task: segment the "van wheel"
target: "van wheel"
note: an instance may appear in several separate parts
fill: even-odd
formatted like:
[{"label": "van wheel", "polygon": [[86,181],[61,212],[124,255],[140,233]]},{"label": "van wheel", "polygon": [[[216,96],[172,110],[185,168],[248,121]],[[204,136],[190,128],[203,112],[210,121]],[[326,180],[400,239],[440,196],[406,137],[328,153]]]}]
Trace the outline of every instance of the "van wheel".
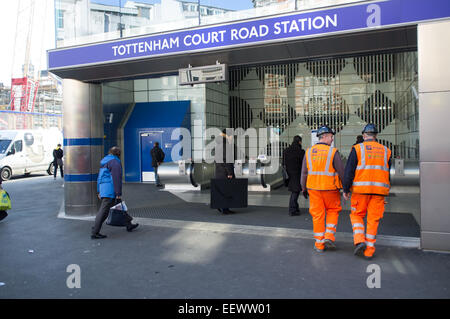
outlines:
[{"label": "van wheel", "polygon": [[55,168],[53,164],[51,163],[49,166],[48,171],[47,169],[47,173],[50,175],[53,175],[54,174],[54,170]]},{"label": "van wheel", "polygon": [[0,174],[3,181],[7,181],[8,180],[11,178],[12,172],[10,168],[9,167],[5,167],[1,169]]}]

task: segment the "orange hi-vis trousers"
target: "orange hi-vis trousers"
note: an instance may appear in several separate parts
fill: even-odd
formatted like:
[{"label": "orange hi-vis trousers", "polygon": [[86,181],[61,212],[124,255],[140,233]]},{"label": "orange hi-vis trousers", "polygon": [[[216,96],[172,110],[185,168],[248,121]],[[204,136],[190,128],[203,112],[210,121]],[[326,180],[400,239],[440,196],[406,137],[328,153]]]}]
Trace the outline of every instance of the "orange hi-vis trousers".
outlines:
[{"label": "orange hi-vis trousers", "polygon": [[[384,196],[352,193],[351,198],[351,212],[350,217],[353,229],[354,244],[356,245],[362,242],[366,242],[366,249],[364,253],[365,257],[370,257],[374,255],[377,231],[379,223],[383,216],[385,207],[385,200]],[[367,214],[367,229],[365,233],[364,229],[364,219]]]},{"label": "orange hi-vis trousers", "polygon": [[[338,221],[339,213],[342,209],[340,192],[337,190],[324,191],[314,190],[308,190],[310,202],[310,206],[309,211],[312,217],[313,223],[313,230],[315,241],[316,239],[315,246],[319,249],[324,249],[324,240],[327,239],[335,241],[335,234]],[[325,218],[326,220],[326,226],[325,223]]]}]

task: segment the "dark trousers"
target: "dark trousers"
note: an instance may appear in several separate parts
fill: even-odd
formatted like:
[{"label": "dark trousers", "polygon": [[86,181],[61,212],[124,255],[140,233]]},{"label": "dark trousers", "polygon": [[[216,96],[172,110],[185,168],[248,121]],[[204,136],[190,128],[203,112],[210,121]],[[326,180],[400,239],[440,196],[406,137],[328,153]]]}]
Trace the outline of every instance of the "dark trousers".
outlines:
[{"label": "dark trousers", "polygon": [[[113,198],[101,198],[101,204],[98,212],[95,219],[95,223],[93,228],[92,229],[92,234],[94,235],[99,233],[102,226],[104,222],[107,218],[109,213],[109,209],[121,201],[117,201]],[[131,219],[126,226],[128,227],[131,226]]]},{"label": "dark trousers", "polygon": [[7,217],[8,215],[6,211],[4,211],[0,210],[0,221]]},{"label": "dark trousers", "polygon": [[300,193],[301,192],[291,192],[290,200],[289,205],[289,213],[294,213],[299,211],[299,207],[298,200]]},{"label": "dark trousers", "polygon": [[152,168],[154,168],[155,179],[156,185],[161,185],[158,173],[158,166]]},{"label": "dark trousers", "polygon": [[[54,178],[56,178],[58,167],[58,163],[54,163]],[[59,165],[61,176],[62,177],[64,177],[63,169],[63,165]]]}]

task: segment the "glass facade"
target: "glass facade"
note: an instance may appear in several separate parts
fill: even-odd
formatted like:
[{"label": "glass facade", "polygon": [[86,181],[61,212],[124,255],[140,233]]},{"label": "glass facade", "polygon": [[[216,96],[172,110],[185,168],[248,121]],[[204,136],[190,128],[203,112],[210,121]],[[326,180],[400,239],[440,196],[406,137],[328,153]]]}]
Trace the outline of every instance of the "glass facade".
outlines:
[{"label": "glass facade", "polygon": [[344,158],[348,157],[352,146],[366,124],[372,122],[376,124],[380,132],[378,141],[392,149],[394,157],[419,161],[417,74],[417,52],[403,52],[401,53],[381,54],[344,58],[325,59],[298,63],[281,64],[251,67],[238,67],[230,70],[229,91],[230,127],[254,128],[273,127],[280,135],[280,151],[288,146],[295,135],[302,135],[304,148],[311,146],[311,132],[326,123],[336,131],[335,143]]},{"label": "glass facade", "polygon": [[221,129],[227,127],[229,122],[228,105],[228,88],[226,84],[204,84],[181,86],[178,83],[178,76],[165,76],[165,77],[134,80],[134,102],[184,101],[190,101],[191,128],[192,148],[192,158],[199,162],[203,157],[203,153],[206,143],[205,130],[211,127],[217,127]]}]

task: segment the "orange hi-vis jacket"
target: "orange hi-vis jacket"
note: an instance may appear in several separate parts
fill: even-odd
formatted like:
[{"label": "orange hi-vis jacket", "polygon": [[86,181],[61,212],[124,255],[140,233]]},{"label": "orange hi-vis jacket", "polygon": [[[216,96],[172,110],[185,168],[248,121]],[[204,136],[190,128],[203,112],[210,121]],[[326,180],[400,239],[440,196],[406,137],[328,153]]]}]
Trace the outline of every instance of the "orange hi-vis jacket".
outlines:
[{"label": "orange hi-vis jacket", "polygon": [[318,190],[334,190],[342,188],[341,182],[337,172],[333,166],[333,160],[337,150],[336,148],[323,144],[316,144],[307,150],[306,154],[306,158],[308,173],[306,185],[307,189]]},{"label": "orange hi-vis jacket", "polygon": [[390,187],[389,176],[389,160],[391,156],[391,150],[379,143],[374,141],[366,141],[364,142],[353,146],[356,152],[358,161],[351,191],[355,193],[369,194],[388,195]]}]

